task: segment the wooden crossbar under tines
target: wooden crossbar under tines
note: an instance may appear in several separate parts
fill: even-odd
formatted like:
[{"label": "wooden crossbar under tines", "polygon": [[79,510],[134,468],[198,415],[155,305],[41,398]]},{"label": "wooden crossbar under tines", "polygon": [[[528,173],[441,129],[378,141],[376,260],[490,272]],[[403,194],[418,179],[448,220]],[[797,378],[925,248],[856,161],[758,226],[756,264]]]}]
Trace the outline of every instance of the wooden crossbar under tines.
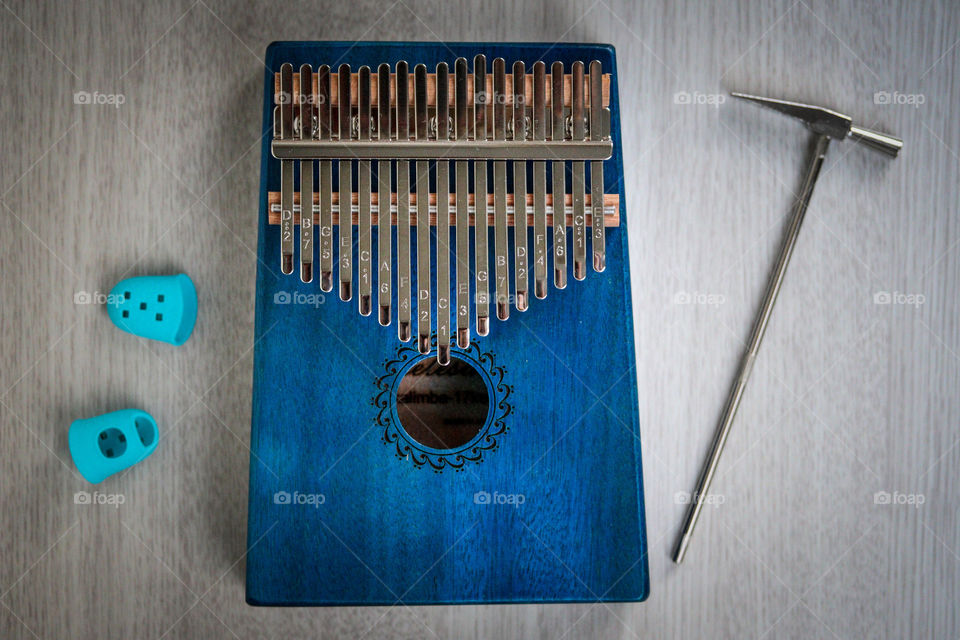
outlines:
[{"label": "wooden crossbar under tines", "polygon": [[[620,225],[619,204],[619,194],[604,194],[604,227],[616,227]],[[281,223],[280,192],[271,190],[268,194],[269,224],[277,225]],[[574,226],[573,199],[571,194],[565,194],[565,209],[571,210],[565,213],[566,227]],[[508,226],[515,226],[515,199],[513,193],[507,194]],[[437,226],[436,208],[437,204],[437,193],[431,193],[429,198],[430,216],[430,226]],[[547,226],[553,227],[553,194],[545,194],[545,201],[547,209],[546,220]],[[417,195],[410,193],[410,226],[417,226]],[[332,214],[332,224],[339,225],[339,192],[333,192],[330,205],[337,208]],[[294,203],[293,224],[300,225],[300,192],[295,192],[293,196]],[[527,223],[532,227],[534,222],[533,209],[533,194],[526,194]],[[355,192],[352,195],[352,225],[358,225],[359,194]],[[586,193],[585,200],[586,212],[584,222],[586,226],[592,226],[591,195]],[[495,218],[493,210],[494,194],[488,194],[487,220],[490,227],[494,224]],[[450,212],[450,225],[456,225],[456,194],[449,194]],[[391,195],[392,214],[390,223],[395,226],[397,222],[397,193]],[[379,207],[379,194],[373,191],[370,198],[372,207]],[[475,195],[471,193],[468,199],[468,207],[475,209]],[[318,208],[320,204],[319,193],[314,193],[313,206]],[[378,211],[373,211],[371,223],[375,226],[378,222]],[[474,211],[469,214],[469,226],[475,226]],[[320,224],[319,212],[314,213],[314,224]]]}]

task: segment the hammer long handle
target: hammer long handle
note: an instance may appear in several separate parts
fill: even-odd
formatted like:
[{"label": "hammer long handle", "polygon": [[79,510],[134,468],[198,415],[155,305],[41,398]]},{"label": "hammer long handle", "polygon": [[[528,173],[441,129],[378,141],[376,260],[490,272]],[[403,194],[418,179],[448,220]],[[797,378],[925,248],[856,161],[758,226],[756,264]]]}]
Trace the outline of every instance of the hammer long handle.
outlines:
[{"label": "hammer long handle", "polygon": [[818,135],[814,143],[814,149],[809,161],[803,184],[794,204],[793,212],[783,239],[775,266],[768,282],[762,305],[755,319],[750,338],[725,406],[707,458],[702,468],[695,491],[691,496],[684,523],[673,554],[673,559],[676,564],[682,563],[713,479],[725,444],[738,409],[762,341],[802,224],[813,190],[831,139],[825,135]]}]

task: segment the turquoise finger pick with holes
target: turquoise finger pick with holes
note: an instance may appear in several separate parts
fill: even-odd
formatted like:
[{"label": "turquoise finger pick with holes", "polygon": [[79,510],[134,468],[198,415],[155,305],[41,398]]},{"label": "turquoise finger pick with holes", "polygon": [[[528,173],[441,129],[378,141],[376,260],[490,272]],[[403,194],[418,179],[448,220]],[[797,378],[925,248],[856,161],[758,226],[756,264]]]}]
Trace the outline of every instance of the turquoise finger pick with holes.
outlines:
[{"label": "turquoise finger pick with holes", "polygon": [[111,292],[108,305],[108,315],[118,328],[141,337],[162,341],[179,346],[189,338],[194,327],[197,315],[197,295],[195,285],[185,273],[171,276],[144,276],[125,279],[118,283]]},{"label": "turquoise finger pick with holes", "polygon": [[155,420],[146,412],[136,409],[125,409],[86,419],[76,420],[70,426],[68,434],[69,448],[76,467],[84,478],[92,484],[100,483],[108,477],[139,462],[151,454],[157,446],[158,432]]}]

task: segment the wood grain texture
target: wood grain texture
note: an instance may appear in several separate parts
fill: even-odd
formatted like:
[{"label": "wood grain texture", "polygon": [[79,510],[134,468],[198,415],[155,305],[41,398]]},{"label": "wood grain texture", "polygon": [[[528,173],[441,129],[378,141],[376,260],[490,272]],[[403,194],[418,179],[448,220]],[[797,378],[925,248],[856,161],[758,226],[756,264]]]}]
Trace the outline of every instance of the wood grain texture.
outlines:
[{"label": "wood grain texture", "polygon": [[[959,127],[960,13],[953,2],[756,3],[579,2],[441,3],[230,3],[6,2],[0,23],[4,155],[0,161],[0,475],[0,636],[7,638],[242,637],[434,637],[514,637],[570,638],[695,637],[957,637],[960,632],[960,445],[960,322]],[[487,606],[263,610],[243,604],[252,335],[263,52],[272,39],[361,39],[604,41],[617,46],[623,132],[652,593],[642,605]],[[780,116],[714,97],[730,89],[825,104],[905,139],[905,150],[895,162],[845,143],[831,149],[715,486],[718,497],[700,525],[685,566],[676,570],[667,557],[682,514],[682,492],[691,489],[763,289],[808,144],[804,131]],[[90,488],[74,474],[65,439],[70,420],[128,406],[139,406],[158,418],[162,440],[150,460],[97,488],[127,497],[118,509],[75,505],[73,494]],[[97,305],[74,305],[77,291],[106,292],[121,276],[189,272],[200,294],[200,317],[192,339],[177,350],[120,336]],[[76,92],[125,95],[122,106],[73,103]],[[921,506],[873,503],[876,492],[925,497]],[[892,304],[873,303],[886,292]]]}]

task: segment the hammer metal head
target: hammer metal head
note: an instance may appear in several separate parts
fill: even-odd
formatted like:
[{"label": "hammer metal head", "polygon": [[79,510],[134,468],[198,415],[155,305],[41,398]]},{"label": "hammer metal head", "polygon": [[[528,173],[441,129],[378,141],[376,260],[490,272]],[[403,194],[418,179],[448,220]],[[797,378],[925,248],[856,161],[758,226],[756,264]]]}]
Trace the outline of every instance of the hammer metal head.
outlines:
[{"label": "hammer metal head", "polygon": [[896,157],[902,147],[902,140],[892,136],[853,125],[852,118],[827,108],[796,102],[757,96],[736,92],[730,92],[733,97],[743,99],[780,112],[800,120],[813,132],[838,140],[849,138],[882,152],[892,157]]}]

